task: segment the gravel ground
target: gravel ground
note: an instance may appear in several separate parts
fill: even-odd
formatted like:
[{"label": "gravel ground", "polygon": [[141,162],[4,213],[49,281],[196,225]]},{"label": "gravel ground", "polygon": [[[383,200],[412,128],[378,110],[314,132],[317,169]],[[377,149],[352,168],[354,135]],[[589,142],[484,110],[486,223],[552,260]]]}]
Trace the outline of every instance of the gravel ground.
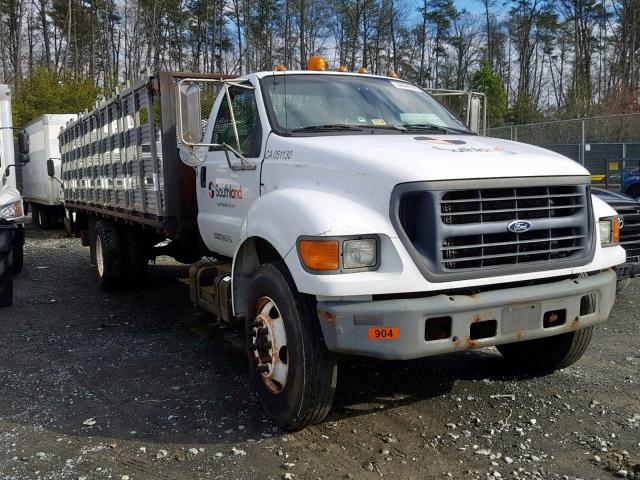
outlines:
[{"label": "gravel ground", "polygon": [[640,478],[640,309],[640,281],[635,281],[619,298],[609,321],[598,327],[589,351],[578,364],[545,378],[516,377],[493,348],[407,362],[349,362],[341,365],[333,412],[323,424],[292,434],[282,432],[265,417],[248,380],[245,355],[223,338],[206,338],[193,332],[194,316],[185,282],[188,268],[165,259],[150,268],[148,287],[109,295],[95,287],[87,250],[75,239],[65,238],[61,231],[43,232],[29,228],[24,271],[17,280],[14,306],[0,311],[0,479],[223,479],[444,478],[479,479],[510,478]]}]

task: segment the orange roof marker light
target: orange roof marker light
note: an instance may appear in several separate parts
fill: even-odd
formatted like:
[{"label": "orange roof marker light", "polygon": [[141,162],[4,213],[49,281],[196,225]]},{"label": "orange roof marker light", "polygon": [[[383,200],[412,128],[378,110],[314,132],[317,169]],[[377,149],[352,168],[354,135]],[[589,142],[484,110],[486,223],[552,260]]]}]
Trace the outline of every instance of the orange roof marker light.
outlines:
[{"label": "orange roof marker light", "polygon": [[388,73],[388,77],[394,78],[398,78],[398,76],[396,72],[395,71],[391,71]]},{"label": "orange roof marker light", "polygon": [[342,65],[340,65],[337,69],[338,72],[347,72],[347,70],[346,66]]},{"label": "orange roof marker light", "polygon": [[274,67],[275,72],[276,71],[286,71],[287,69],[285,65],[283,64],[279,64]]},{"label": "orange roof marker light", "polygon": [[326,64],[325,60],[321,57],[316,55],[309,57],[307,64],[307,70],[316,71],[325,71],[326,69]]},{"label": "orange roof marker light", "polygon": [[366,74],[368,73],[368,69],[364,66],[362,66],[358,71],[358,73],[362,74]]}]

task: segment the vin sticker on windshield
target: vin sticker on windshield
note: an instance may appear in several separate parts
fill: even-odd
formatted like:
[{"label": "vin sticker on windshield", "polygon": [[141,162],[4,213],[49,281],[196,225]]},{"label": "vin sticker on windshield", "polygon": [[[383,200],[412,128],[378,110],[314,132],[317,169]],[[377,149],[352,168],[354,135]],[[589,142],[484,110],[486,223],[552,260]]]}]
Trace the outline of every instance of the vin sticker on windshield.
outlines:
[{"label": "vin sticker on windshield", "polygon": [[420,91],[422,90],[418,87],[414,85],[408,83],[402,82],[397,82],[393,81],[390,83],[396,87],[396,88],[415,91]]}]

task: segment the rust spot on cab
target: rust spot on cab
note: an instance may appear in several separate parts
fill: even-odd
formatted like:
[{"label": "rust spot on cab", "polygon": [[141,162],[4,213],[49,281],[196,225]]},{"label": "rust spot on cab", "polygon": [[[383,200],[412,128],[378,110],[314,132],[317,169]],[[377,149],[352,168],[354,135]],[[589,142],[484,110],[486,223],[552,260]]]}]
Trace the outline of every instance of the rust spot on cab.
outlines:
[{"label": "rust spot on cab", "polygon": [[331,312],[327,310],[319,309],[317,309],[317,314],[319,318],[319,319],[324,320],[328,323],[332,325],[335,325],[336,321],[336,316]]},{"label": "rust spot on cab", "polygon": [[480,322],[481,320],[481,316],[477,314],[473,316],[473,322]]},{"label": "rust spot on cab", "polygon": [[518,330],[517,332],[516,330],[516,336],[518,339],[522,339],[524,336],[524,332],[522,330]]},{"label": "rust spot on cab", "polygon": [[467,338],[467,344],[469,347],[470,348],[475,348],[477,345],[477,341],[470,338]]}]

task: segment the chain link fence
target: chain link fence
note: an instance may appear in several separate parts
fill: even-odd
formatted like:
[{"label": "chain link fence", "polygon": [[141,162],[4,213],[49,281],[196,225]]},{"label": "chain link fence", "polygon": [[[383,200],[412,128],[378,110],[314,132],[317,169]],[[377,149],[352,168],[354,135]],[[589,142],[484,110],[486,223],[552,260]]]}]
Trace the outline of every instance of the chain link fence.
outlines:
[{"label": "chain link fence", "polygon": [[623,114],[617,115],[548,122],[492,128],[487,130],[488,136],[527,143],[543,147],[573,159],[586,167],[591,174],[593,185],[613,190],[617,190],[637,196],[640,192],[640,114]]}]

